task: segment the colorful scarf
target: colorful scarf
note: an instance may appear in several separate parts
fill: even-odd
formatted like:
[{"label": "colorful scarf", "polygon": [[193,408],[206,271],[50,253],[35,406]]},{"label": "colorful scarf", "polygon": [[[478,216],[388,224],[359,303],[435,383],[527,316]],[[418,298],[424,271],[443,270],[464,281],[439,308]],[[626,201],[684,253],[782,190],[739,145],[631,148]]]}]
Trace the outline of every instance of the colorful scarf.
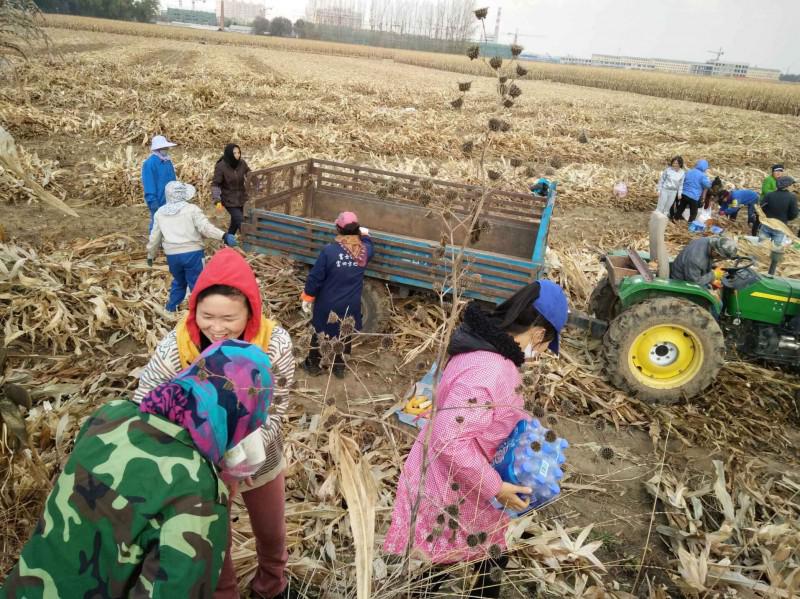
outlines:
[{"label": "colorful scarf", "polygon": [[365,267],[367,263],[367,252],[359,234],[354,235],[337,235],[335,239],[338,244],[345,250],[358,265],[360,267]]},{"label": "colorful scarf", "polygon": [[201,454],[214,464],[219,465],[225,452],[233,447],[267,421],[267,412],[273,391],[271,364],[267,354],[255,345],[235,340],[225,340],[210,346],[190,366],[179,373],[170,381],[155,388],[141,401],[140,412],[161,416],[187,430]]}]

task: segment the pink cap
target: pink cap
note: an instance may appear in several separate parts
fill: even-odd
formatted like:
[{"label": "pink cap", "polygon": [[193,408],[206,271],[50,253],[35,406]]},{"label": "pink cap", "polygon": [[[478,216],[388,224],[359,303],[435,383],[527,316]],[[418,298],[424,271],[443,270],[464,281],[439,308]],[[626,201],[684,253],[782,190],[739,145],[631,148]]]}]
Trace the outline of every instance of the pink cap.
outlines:
[{"label": "pink cap", "polygon": [[353,223],[358,223],[358,219],[357,215],[353,212],[346,211],[339,214],[335,221],[335,225],[341,228]]}]

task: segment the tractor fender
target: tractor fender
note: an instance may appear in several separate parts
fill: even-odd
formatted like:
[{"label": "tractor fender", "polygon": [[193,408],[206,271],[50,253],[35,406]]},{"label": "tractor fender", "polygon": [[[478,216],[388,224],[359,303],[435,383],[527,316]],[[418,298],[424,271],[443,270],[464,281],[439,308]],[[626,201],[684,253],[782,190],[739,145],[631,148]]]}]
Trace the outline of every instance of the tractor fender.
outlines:
[{"label": "tractor fender", "polygon": [[651,281],[646,281],[642,276],[635,276],[624,279],[619,286],[618,294],[623,310],[626,310],[632,306],[646,300],[657,297],[673,297],[686,300],[698,305],[709,311],[716,316],[720,314],[722,305],[720,300],[707,289],[696,284],[683,281],[656,278]]}]

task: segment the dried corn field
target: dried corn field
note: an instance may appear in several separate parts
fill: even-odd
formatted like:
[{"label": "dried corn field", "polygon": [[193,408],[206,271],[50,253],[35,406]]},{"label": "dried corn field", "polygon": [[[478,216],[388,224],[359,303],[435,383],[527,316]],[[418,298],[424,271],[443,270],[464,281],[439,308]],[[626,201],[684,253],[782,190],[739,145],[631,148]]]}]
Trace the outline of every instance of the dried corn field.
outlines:
[{"label": "dried corn field", "polygon": [[[37,188],[3,163],[0,179],[0,320],[2,327],[0,474],[0,572],[5,573],[35,523],[42,503],[83,419],[101,402],[130,392],[150,350],[175,323],[163,310],[168,275],[164,266],[146,268],[143,246],[147,224],[138,173],[149,136],[162,132],[181,144],[174,154],[179,177],[196,185],[210,214],[209,177],[224,144],[236,140],[253,168],[314,156],[421,174],[436,166],[442,179],[474,181],[474,164],[460,152],[464,140],[476,136],[492,113],[491,80],[420,60],[418,67],[383,49],[321,46],[298,48],[296,40],[264,40],[167,28],[146,29],[175,39],[121,35],[145,30],[128,24],[66,19],[48,31],[59,54],[39,53],[0,85],[0,123],[14,138],[19,169],[80,215],[72,219],[41,201]],[[560,359],[545,359],[525,377],[529,407],[571,441],[565,490],[557,502],[511,527],[512,561],[505,580],[504,598],[529,596],[538,588],[555,597],[794,597],[800,592],[800,559],[797,378],[749,364],[732,361],[706,396],[670,408],[646,406],[611,387],[603,376],[598,343],[570,332]],[[582,308],[600,274],[597,252],[622,246],[645,247],[646,212],[654,206],[655,179],[670,155],[710,159],[714,173],[739,186],[757,187],[768,165],[800,156],[796,117],[540,81],[521,81],[522,94],[489,161],[504,172],[504,187],[520,190],[527,178],[506,166],[520,157],[534,173],[558,179],[561,193],[551,234],[551,275],[567,289],[574,305]],[[369,336],[356,343],[352,375],[343,382],[300,375],[287,428],[287,513],[291,577],[310,597],[352,597],[367,576],[374,597],[389,598],[414,590],[422,566],[392,561],[379,550],[389,521],[397,476],[414,436],[390,415],[409,385],[426,370],[445,315],[435,300],[420,296],[394,300],[389,349]],[[304,356],[309,334],[296,304],[304,275],[288,261],[250,256],[271,312],[294,336],[298,360]],[[255,549],[245,509],[235,507],[235,563],[244,585],[255,569]],[[472,88],[461,111],[450,109],[457,82],[472,79]],[[459,597],[472,569],[454,567],[449,592]],[[13,384],[29,390],[32,407],[16,408]],[[690,238],[682,229],[670,228],[668,242],[673,252]],[[788,275],[800,274],[800,257],[790,253],[784,267]],[[613,197],[612,186],[622,179],[630,192],[623,200]],[[27,437],[28,449],[20,448],[15,436]],[[374,540],[366,531],[374,512]]]}]

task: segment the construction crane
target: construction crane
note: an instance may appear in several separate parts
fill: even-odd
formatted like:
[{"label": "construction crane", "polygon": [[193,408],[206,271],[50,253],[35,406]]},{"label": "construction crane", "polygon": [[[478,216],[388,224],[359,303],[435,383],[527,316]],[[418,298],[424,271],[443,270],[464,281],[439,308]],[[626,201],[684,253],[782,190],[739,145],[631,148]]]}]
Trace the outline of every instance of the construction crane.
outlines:
[{"label": "construction crane", "polygon": [[708,51],[706,52],[712,54],[716,55],[716,57],[713,62],[719,62],[721,57],[725,53],[722,47],[720,47],[719,50],[712,51]]},{"label": "construction crane", "polygon": [[513,35],[513,44],[517,44],[519,37],[523,37],[540,38],[546,37],[545,35],[533,34],[519,34],[518,28],[513,34],[508,32],[503,35]]}]

